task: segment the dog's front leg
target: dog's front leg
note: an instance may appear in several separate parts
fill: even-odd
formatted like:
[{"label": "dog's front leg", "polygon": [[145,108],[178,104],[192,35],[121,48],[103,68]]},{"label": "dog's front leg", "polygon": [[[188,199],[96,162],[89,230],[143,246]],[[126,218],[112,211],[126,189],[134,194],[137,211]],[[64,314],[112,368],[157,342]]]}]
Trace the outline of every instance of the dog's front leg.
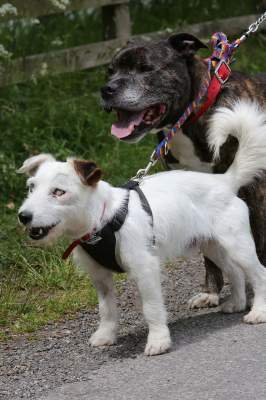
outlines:
[{"label": "dog's front leg", "polygon": [[171,341],[169,329],[167,325],[167,315],[163,300],[161,285],[160,266],[158,260],[154,257],[143,257],[141,261],[131,270],[131,274],[136,281],[142,300],[144,316],[148,324],[149,330],[147,343],[145,349],[145,355],[155,355],[164,353],[170,349],[171,345]]},{"label": "dog's front leg", "polygon": [[100,346],[111,345],[116,342],[117,332],[117,324],[118,316],[113,284],[112,273],[104,268],[98,267],[98,271],[93,274],[90,270],[90,275],[97,292],[99,304],[100,323],[97,330],[90,338],[90,344],[93,346]]},{"label": "dog's front leg", "polygon": [[80,267],[83,271],[89,274],[93,284],[95,287],[98,295],[99,305],[100,323],[97,330],[90,338],[90,344],[93,346],[98,346],[111,345],[115,343],[117,334],[117,325],[118,315],[113,284],[112,272],[102,267],[87,255],[82,248],[76,248],[74,255],[74,260]]}]

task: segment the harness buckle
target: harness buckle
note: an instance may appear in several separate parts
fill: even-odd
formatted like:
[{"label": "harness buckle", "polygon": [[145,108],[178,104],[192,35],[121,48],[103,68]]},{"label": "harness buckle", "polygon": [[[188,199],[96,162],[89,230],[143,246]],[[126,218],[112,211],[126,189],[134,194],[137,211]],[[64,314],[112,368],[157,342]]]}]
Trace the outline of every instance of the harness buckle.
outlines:
[{"label": "harness buckle", "polygon": [[89,244],[90,245],[94,245],[100,241],[101,239],[102,241],[102,237],[98,235],[96,233],[92,235],[91,238],[86,240],[87,239],[80,239],[81,243]]},{"label": "harness buckle", "polygon": [[[231,73],[231,70],[229,66],[224,60],[220,60],[220,61],[215,69],[214,73],[216,77],[221,84],[222,85],[224,85],[227,81],[228,80]],[[224,71],[221,71],[221,69],[224,69]],[[225,66],[225,70],[224,68]]]}]

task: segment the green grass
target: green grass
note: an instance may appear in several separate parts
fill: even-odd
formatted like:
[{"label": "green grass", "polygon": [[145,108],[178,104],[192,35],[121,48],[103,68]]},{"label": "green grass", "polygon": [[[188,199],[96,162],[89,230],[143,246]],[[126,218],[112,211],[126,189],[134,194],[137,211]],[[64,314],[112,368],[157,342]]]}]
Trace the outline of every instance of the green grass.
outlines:
[{"label": "green grass", "polygon": [[70,261],[64,262],[60,259],[65,245],[61,243],[54,249],[44,249],[32,247],[17,224],[14,213],[5,213],[0,232],[1,236],[0,259],[3,269],[0,275],[0,340],[22,332],[32,332],[47,322],[63,318],[66,312],[70,315],[80,309],[96,305],[96,294],[88,278],[80,273]]},{"label": "green grass", "polygon": [[[110,136],[110,126],[114,117],[101,110],[99,96],[99,87],[105,83],[105,68],[44,78],[22,84],[0,89],[0,118],[1,134],[0,157],[0,211],[1,215],[0,234],[0,341],[24,332],[32,332],[48,322],[73,316],[77,310],[90,307],[96,303],[96,295],[88,278],[77,271],[71,262],[62,262],[61,257],[66,242],[62,242],[52,249],[41,249],[31,247],[22,229],[17,225],[16,211],[25,195],[25,179],[14,172],[27,156],[41,152],[51,152],[62,161],[68,156],[73,155],[96,160],[104,171],[104,178],[114,184],[121,184],[135,174],[137,170],[145,165],[155,143],[155,138],[151,135],[137,145],[128,145],[117,141]],[[98,17],[96,13],[83,19],[78,17],[73,21],[65,21],[65,25],[56,24],[54,18],[47,19],[47,26],[38,26],[23,33],[19,28],[8,37],[7,31],[2,31],[2,37],[9,50],[18,55],[30,52],[44,51],[53,49],[52,40],[59,36],[65,45],[70,46],[91,40],[98,40],[99,30]],[[201,0],[203,7],[199,10],[192,7],[197,2],[178,2],[170,1],[154,2],[152,6],[143,13],[143,8],[137,0],[131,4],[134,17],[133,32],[150,31],[172,26],[181,19],[188,22],[193,22],[214,17],[227,16],[220,2],[211,2],[216,8],[209,7]],[[258,35],[243,44],[236,54],[237,61],[233,67],[248,72],[256,72],[265,70],[266,61],[265,48],[265,36]],[[253,12],[253,1],[246,1],[244,10],[242,3],[238,5],[237,12],[241,14]],[[237,15],[232,3],[227,1],[230,8],[230,15]],[[96,23],[90,25],[87,18],[94,18]]]}]

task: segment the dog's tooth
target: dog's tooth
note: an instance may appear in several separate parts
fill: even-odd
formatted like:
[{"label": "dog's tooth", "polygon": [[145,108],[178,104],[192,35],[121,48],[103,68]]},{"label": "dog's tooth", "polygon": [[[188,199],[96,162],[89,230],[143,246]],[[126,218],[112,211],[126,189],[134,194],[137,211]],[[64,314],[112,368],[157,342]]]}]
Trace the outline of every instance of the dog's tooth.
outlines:
[{"label": "dog's tooth", "polygon": [[43,234],[43,228],[40,228],[39,230],[39,234]]}]

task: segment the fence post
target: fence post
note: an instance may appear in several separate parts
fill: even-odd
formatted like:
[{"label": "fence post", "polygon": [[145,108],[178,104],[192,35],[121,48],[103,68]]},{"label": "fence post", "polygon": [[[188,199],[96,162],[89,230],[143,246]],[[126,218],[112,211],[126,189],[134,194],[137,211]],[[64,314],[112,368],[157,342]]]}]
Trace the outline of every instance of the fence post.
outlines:
[{"label": "fence post", "polygon": [[120,39],[125,40],[129,38],[131,33],[131,23],[130,18],[129,7],[128,3],[123,3],[125,4],[120,4],[104,6],[102,8],[103,33],[104,40],[116,38]]}]

